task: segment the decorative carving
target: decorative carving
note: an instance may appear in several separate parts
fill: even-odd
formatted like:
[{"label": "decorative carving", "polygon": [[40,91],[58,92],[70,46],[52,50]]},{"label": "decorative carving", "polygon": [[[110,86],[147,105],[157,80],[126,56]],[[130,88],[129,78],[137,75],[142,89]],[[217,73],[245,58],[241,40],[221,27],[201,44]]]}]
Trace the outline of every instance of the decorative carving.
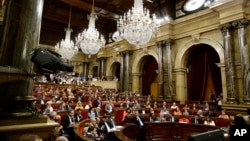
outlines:
[{"label": "decorative carving", "polygon": [[194,42],[198,42],[200,39],[200,34],[194,34],[196,35],[192,35],[192,39]]},{"label": "decorative carving", "polygon": [[148,48],[143,48],[143,52],[144,54],[148,54]]}]

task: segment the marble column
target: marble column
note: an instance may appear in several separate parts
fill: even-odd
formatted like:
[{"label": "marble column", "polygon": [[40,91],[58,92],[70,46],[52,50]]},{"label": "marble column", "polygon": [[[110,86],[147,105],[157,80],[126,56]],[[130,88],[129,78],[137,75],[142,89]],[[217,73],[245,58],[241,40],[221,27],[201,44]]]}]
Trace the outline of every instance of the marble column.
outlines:
[{"label": "marble column", "polygon": [[98,76],[101,80],[102,76],[105,76],[106,75],[104,70],[105,66],[105,63],[107,58],[106,57],[102,57],[97,59],[98,61]]},{"label": "marble column", "polygon": [[98,65],[97,70],[97,78],[100,79],[101,77],[101,61],[98,57],[97,62]]},{"label": "marble column", "polygon": [[232,25],[231,23],[227,23],[225,24],[220,26],[221,31],[223,35],[223,43],[224,47],[225,65],[226,74],[227,90],[227,100],[226,102],[230,104],[234,104],[237,103],[236,100],[237,95],[236,93],[235,78],[235,74],[233,62],[232,53],[233,44],[232,29]]},{"label": "marble column", "polygon": [[163,99],[164,97],[163,81],[163,76],[164,78],[163,73],[163,47],[165,43],[165,41],[161,40],[163,41],[159,41],[157,42],[158,52],[158,99]]},{"label": "marble column", "polygon": [[243,95],[243,100],[245,104],[250,104],[250,75],[249,52],[248,46],[247,42],[246,29],[249,24],[249,21],[246,19],[243,19],[236,21],[232,23],[234,27],[236,27],[238,31],[238,39],[240,50],[241,63],[242,77]]},{"label": "marble column", "polygon": [[172,94],[173,96],[172,76],[172,49],[171,45],[173,44],[173,40],[169,39],[167,40],[165,40],[166,50],[166,89],[167,87],[166,91],[165,96],[164,96],[167,102],[168,101],[173,101],[173,97]]},{"label": "marble column", "polygon": [[131,69],[130,64],[130,56],[132,53],[132,51],[125,51],[124,54],[125,52],[125,56],[124,71],[125,69],[124,78],[124,91],[131,91],[131,88],[130,83],[131,85],[130,80],[131,82],[130,78],[131,80],[130,75],[130,70],[131,72],[130,67]]},{"label": "marble column", "polygon": [[32,77],[34,74],[33,64],[30,60],[30,54],[34,48],[38,47],[42,17],[42,12],[43,8],[44,0],[8,0],[7,4],[5,17],[1,34],[0,61],[0,91],[2,92],[0,96],[0,118],[4,118],[6,119],[18,117],[29,117],[33,115],[25,109],[34,101],[32,94],[33,86],[33,81]]},{"label": "marble column", "polygon": [[83,71],[85,79],[89,78],[88,77],[89,71],[89,62],[83,62],[83,69],[84,73]]},{"label": "marble column", "polygon": [[124,53],[122,52],[120,52],[120,91],[123,92],[124,90]]}]

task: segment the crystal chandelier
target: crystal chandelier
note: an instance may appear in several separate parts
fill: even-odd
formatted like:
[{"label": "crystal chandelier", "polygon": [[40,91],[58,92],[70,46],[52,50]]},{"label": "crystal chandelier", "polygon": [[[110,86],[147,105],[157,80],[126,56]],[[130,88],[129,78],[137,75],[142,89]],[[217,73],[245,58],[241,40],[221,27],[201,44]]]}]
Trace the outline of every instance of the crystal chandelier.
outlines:
[{"label": "crystal chandelier", "polygon": [[105,45],[105,40],[103,36],[99,33],[95,27],[95,19],[97,18],[94,12],[94,0],[93,1],[92,10],[89,18],[89,22],[88,29],[86,29],[81,33],[77,36],[76,40],[76,44],[80,47],[83,53],[88,55],[88,57],[97,53],[100,49],[101,48]]},{"label": "crystal chandelier", "polygon": [[66,31],[65,40],[63,40],[60,42],[56,44],[55,48],[58,53],[62,55],[62,59],[63,58],[67,60],[69,60],[78,52],[78,48],[74,45],[74,42],[70,39],[72,30],[70,27],[71,10],[71,8],[70,6],[69,21],[68,28],[64,30]]},{"label": "crystal chandelier", "polygon": [[149,10],[143,8],[143,4],[142,0],[134,0],[134,5],[131,10],[129,10],[123,17],[122,15],[117,23],[117,27],[119,31],[126,40],[130,43],[136,46],[136,48],[139,48],[139,46],[144,44],[148,43],[153,36],[157,33],[159,25],[157,22],[156,16],[154,15],[153,14],[152,19],[149,14]]}]

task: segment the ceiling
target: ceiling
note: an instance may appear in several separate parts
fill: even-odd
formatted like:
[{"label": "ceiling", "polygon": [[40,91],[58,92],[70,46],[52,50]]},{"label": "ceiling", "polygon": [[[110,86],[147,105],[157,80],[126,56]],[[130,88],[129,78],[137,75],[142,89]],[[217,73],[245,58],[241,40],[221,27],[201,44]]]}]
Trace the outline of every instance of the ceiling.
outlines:
[{"label": "ceiling", "polygon": [[[65,38],[65,31],[64,29],[68,27],[69,20],[70,6],[71,8],[71,15],[70,24],[73,31],[71,35],[71,39],[74,40],[77,35],[81,32],[88,27],[88,18],[87,18],[91,11],[93,0],[44,0],[44,6],[43,13],[41,30],[40,39],[40,44],[45,44],[54,46],[56,43]],[[99,32],[105,37],[106,43],[110,43],[110,35],[116,31],[116,22],[120,16],[127,12],[133,6],[134,0],[95,0],[94,3],[95,7],[94,10],[98,17],[96,21],[96,27]],[[158,18],[163,17],[166,15],[174,17],[175,9],[175,3],[181,0],[143,0],[144,7],[150,10],[151,14],[155,12]]]}]

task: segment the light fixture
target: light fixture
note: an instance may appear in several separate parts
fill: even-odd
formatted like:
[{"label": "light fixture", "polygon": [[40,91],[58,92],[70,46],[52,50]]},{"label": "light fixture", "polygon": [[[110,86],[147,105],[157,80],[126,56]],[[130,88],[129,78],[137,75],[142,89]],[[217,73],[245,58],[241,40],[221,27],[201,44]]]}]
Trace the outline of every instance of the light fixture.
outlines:
[{"label": "light fixture", "polygon": [[93,1],[92,10],[89,18],[89,22],[88,29],[86,29],[81,33],[77,36],[76,40],[76,44],[80,47],[83,53],[88,55],[88,57],[97,53],[100,49],[101,48],[105,45],[105,40],[103,36],[99,33],[95,27],[95,19],[97,18],[94,11],[94,0]]},{"label": "light fixture", "polygon": [[149,10],[143,8],[143,4],[142,0],[134,0],[134,5],[131,10],[124,14],[124,16],[121,16],[118,22],[117,23],[117,27],[123,37],[130,43],[136,46],[136,48],[139,48],[139,46],[144,44],[148,43],[153,36],[157,33],[159,25],[158,23],[155,15],[152,16],[152,18],[150,17]]},{"label": "light fixture", "polygon": [[60,42],[56,44],[55,48],[58,53],[62,55],[62,59],[63,57],[64,59],[69,60],[78,52],[78,48],[74,45],[74,42],[69,38],[71,38],[71,34],[72,30],[70,27],[71,11],[71,7],[70,5],[69,21],[68,28],[64,30],[66,31],[65,39],[64,39]]}]

